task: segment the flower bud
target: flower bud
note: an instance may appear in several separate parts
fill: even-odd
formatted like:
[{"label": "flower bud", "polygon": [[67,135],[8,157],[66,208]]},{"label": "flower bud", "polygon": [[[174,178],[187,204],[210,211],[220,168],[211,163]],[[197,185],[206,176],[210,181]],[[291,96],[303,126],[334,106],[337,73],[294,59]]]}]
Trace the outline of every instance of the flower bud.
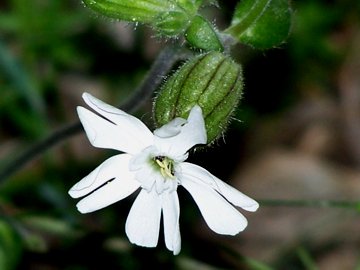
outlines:
[{"label": "flower bud", "polygon": [[126,21],[143,23],[151,25],[153,27],[163,35],[174,36],[183,33],[189,25],[192,19],[196,14],[203,0],[120,0],[83,0],[84,4],[89,8],[108,17],[114,18]]},{"label": "flower bud", "polygon": [[157,126],[161,126],[169,122],[176,117],[187,118],[189,112],[194,105],[198,104],[202,109],[209,143],[213,141],[220,136],[225,129],[232,113],[241,97],[243,87],[241,66],[236,63],[229,57],[219,52],[214,51],[193,58],[180,67],[174,74],[169,77],[160,90],[156,98],[154,105],[154,118]]},{"label": "flower bud", "polygon": [[160,14],[167,11],[171,10],[173,5],[171,5],[170,1],[158,0],[97,0],[83,0],[83,2],[87,7],[108,17],[114,18],[127,21],[133,22],[150,23]]},{"label": "flower bud", "polygon": [[200,7],[204,0],[175,0],[176,4],[183,9],[191,12],[195,11]]},{"label": "flower bud", "polygon": [[192,23],[193,19],[197,13],[198,9],[203,1],[201,0],[175,0],[174,2],[176,5],[173,4],[171,9],[166,12],[161,13],[154,19],[153,25],[161,34],[169,36],[175,36],[183,33]]},{"label": "flower bud", "polygon": [[155,21],[154,25],[157,30],[162,34],[168,36],[173,36],[177,35],[181,33],[186,29],[190,22],[190,20],[188,14],[187,14],[182,11],[168,11],[170,12],[163,13],[158,16]]},{"label": "flower bud", "polygon": [[218,51],[222,51],[223,47],[220,41],[218,36],[209,22],[202,17],[198,15],[192,19],[190,26],[187,29],[185,33],[185,37],[188,42],[194,47],[208,51],[214,50]]}]

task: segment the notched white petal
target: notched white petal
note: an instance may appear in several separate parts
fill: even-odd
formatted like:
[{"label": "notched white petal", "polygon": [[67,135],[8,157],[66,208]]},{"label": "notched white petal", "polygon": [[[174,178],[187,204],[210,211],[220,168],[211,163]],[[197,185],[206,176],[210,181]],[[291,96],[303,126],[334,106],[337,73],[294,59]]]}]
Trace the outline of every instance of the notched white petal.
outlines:
[{"label": "notched white petal", "polygon": [[193,141],[197,141],[197,144],[206,144],[207,140],[207,136],[204,119],[203,116],[201,107],[197,105],[195,105],[190,112],[188,119],[188,124],[186,132],[190,132],[188,133],[194,132],[193,136]]},{"label": "notched white petal", "polygon": [[183,177],[181,182],[185,189],[187,189],[195,201],[198,207],[208,226],[215,232],[219,234],[228,235],[235,235],[245,229],[247,225],[247,221],[245,217],[239,212],[229,203],[220,195],[210,187],[200,182],[196,182],[191,179],[187,177]]},{"label": "notched white petal", "polygon": [[77,205],[78,210],[82,213],[87,213],[92,212],[107,206],[128,196],[141,186],[135,179],[135,174],[128,170],[128,164],[131,156],[126,154],[120,154],[122,155],[117,155],[110,158],[105,161],[87,176],[77,183],[69,190],[69,194],[74,198],[78,198],[90,193],[92,193],[80,201]]},{"label": "notched white petal", "polygon": [[[83,97],[85,101],[90,107],[104,118],[98,117],[102,120],[108,123],[106,126],[98,120],[97,122],[89,121],[88,125],[92,127],[96,131],[97,135],[102,135],[106,132],[116,133],[113,135],[108,135],[108,137],[115,137],[117,141],[111,142],[116,144],[118,150],[130,153],[135,153],[148,146],[153,144],[153,135],[149,129],[147,128],[145,124],[135,117],[117,108],[105,103],[98,99],[87,93],[83,93]],[[110,122],[114,128],[109,129]],[[104,127],[108,129],[106,131],[100,130]],[[109,148],[108,146],[103,148]]]},{"label": "notched white petal", "polygon": [[82,107],[78,107],[77,110],[80,120],[83,126],[87,136],[91,144],[96,147],[102,148],[113,149],[122,151],[127,152],[131,152],[132,145],[131,141],[125,142],[118,139],[125,138],[126,133],[121,132],[116,125],[110,122],[90,111]]},{"label": "notched white petal", "polygon": [[158,241],[160,225],[161,211],[161,200],[159,196],[154,192],[148,192],[142,189],[132,206],[127,219],[125,229],[130,242],[136,244],[140,246],[149,247],[154,247],[157,245]]},{"label": "notched white petal", "polygon": [[[198,144],[205,144],[207,141],[207,137],[204,120],[202,114],[202,109],[197,105],[191,109],[187,122],[180,127],[180,133],[174,136],[168,137],[160,137],[155,134],[155,144],[162,152],[167,153],[168,156],[174,158],[182,156],[186,153],[189,149]],[[171,121],[169,124],[171,125]]]},{"label": "notched white petal", "polygon": [[92,145],[96,146],[97,133],[96,130],[97,127],[92,124],[96,124],[98,122],[92,123],[94,121],[92,121],[94,117],[98,117],[96,115],[92,113],[88,110],[80,106],[77,107],[77,112],[80,120],[83,126],[87,136],[89,140]]},{"label": "notched white petal", "polygon": [[139,183],[128,175],[126,176],[119,177],[101,187],[80,201],[77,205],[79,212],[84,213],[89,213],[101,209],[110,205],[127,197],[134,192],[140,187]]},{"label": "notched white petal", "polygon": [[162,205],[163,217],[164,227],[165,243],[167,248],[172,251],[174,255],[180,254],[181,246],[181,239],[179,225],[180,208],[179,203],[178,196],[176,192],[163,193],[163,201]]},{"label": "notched white petal", "polygon": [[131,156],[126,154],[121,154],[111,157],[106,160],[88,175],[81,180],[72,187],[69,191],[69,195],[74,198],[78,198],[83,196],[91,192],[102,185],[108,181],[117,177],[123,177],[134,178],[134,174],[128,171],[128,164]]},{"label": "notched white petal", "polygon": [[152,132],[148,129],[146,125],[137,118],[119,109],[104,102],[88,93],[84,93],[83,98],[87,105],[88,105],[95,111],[116,124],[120,126],[124,125],[124,127],[128,126],[128,128],[135,132],[140,132],[140,134],[133,134],[138,136],[140,135],[149,140],[152,141]]},{"label": "notched white petal", "polygon": [[161,138],[165,138],[172,137],[177,135],[181,132],[181,128],[187,123],[187,120],[178,117],[174,119],[168,123],[157,129],[154,132],[155,135]]},{"label": "notched white petal", "polygon": [[224,182],[203,168],[197,165],[190,163],[184,162],[179,165],[180,167],[181,173],[185,175],[194,179],[194,181],[202,182],[210,187],[215,190],[223,196],[230,202],[235,205],[244,209],[245,210],[253,212],[257,210],[260,205],[253,199],[244,194],[233,187]]},{"label": "notched white petal", "polygon": [[100,100],[90,94],[85,92],[82,96],[86,104],[90,107],[96,111],[100,114],[104,114],[109,115],[113,114],[114,115],[127,115],[127,113]]}]

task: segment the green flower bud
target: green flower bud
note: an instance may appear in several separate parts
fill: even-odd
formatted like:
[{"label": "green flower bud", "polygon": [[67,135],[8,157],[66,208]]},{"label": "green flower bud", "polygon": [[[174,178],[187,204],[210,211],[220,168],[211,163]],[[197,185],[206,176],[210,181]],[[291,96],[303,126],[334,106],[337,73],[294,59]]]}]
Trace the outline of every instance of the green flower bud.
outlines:
[{"label": "green flower bud", "polygon": [[171,11],[169,12],[163,13],[161,14],[156,18],[154,26],[161,34],[169,36],[174,36],[182,33],[190,23],[190,20],[188,15],[182,11]]},{"label": "green flower bud", "polygon": [[173,5],[171,1],[157,0],[95,0],[83,0],[84,4],[89,8],[106,16],[109,17],[127,21],[146,23],[150,23],[160,14],[169,10],[173,9]]},{"label": "green flower bud", "polygon": [[236,63],[229,57],[219,52],[214,51],[193,58],[180,67],[174,74],[169,77],[160,90],[156,98],[154,105],[154,118],[157,126],[162,126],[177,117],[187,118],[189,112],[194,105],[198,104],[202,109],[206,127],[208,139],[208,144],[220,136],[225,129],[232,113],[241,97],[243,88],[242,71],[241,66]]},{"label": "green flower bud", "polygon": [[161,34],[169,36],[175,36],[183,33],[189,26],[197,12],[203,0],[177,0],[173,2],[177,5],[172,4],[172,9],[165,12],[159,14],[154,21],[153,25]]},{"label": "green flower bud", "polygon": [[143,23],[151,25],[153,27],[163,35],[172,36],[182,33],[187,29],[192,19],[196,14],[203,0],[123,0],[83,0],[84,4],[89,8],[108,17],[114,18],[126,21]]},{"label": "green flower bud", "polygon": [[204,0],[175,0],[176,4],[182,9],[187,11],[189,13],[195,14],[195,13],[201,5]]},{"label": "green flower bud", "polygon": [[215,50],[219,51],[223,51],[223,47],[220,41],[218,36],[214,30],[213,26],[205,19],[198,15],[194,17],[185,33],[185,37],[188,42],[194,47],[208,51]]}]

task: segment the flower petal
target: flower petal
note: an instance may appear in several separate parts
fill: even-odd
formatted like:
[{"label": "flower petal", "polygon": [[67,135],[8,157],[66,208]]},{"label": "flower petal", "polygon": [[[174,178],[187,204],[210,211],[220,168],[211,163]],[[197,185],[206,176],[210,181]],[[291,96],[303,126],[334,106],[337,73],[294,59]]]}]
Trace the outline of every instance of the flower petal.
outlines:
[{"label": "flower petal", "polygon": [[183,175],[181,179],[181,183],[189,192],[195,201],[199,208],[208,226],[214,231],[219,234],[230,235],[234,235],[245,229],[247,225],[247,221],[246,218],[221,196],[215,191],[210,187],[202,182],[197,181],[190,177]]},{"label": "flower petal", "polygon": [[129,169],[133,171],[141,169],[144,165],[149,163],[149,159],[150,161],[154,156],[156,149],[154,146],[150,146],[144,149],[140,152],[133,156],[129,164]]},{"label": "flower petal", "polygon": [[200,181],[205,184],[210,186],[219,193],[227,199],[231,203],[248,211],[254,212],[258,209],[259,205],[256,201],[242,193],[233,187],[224,182],[203,168],[191,163],[184,162],[179,164],[182,175],[183,174],[194,179],[194,181]]},{"label": "flower petal", "polygon": [[155,135],[162,138],[172,137],[177,135],[181,132],[181,128],[187,123],[187,120],[177,117],[168,123],[157,129],[154,132]]},{"label": "flower petal", "polygon": [[[175,159],[182,156],[192,147],[198,144],[205,144],[207,141],[207,137],[204,120],[202,114],[202,109],[197,105],[192,108],[186,123],[181,125],[180,133],[174,136],[170,137],[160,137],[158,132],[155,131],[154,134],[155,144],[161,152],[166,154],[168,156]],[[167,132],[160,132],[160,134],[169,134],[172,132],[175,134],[172,130],[179,129],[179,120],[175,119],[167,124],[165,128],[171,131]]]},{"label": "flower petal", "polygon": [[157,178],[161,177],[160,175],[153,167],[145,165],[146,166],[144,166],[136,171],[135,172],[135,178],[141,185],[141,187],[149,192],[151,191],[155,183]]},{"label": "flower petal", "polygon": [[163,217],[164,227],[165,243],[167,248],[172,251],[174,255],[179,254],[181,247],[181,240],[179,226],[179,221],[180,209],[178,197],[177,192],[173,192],[167,193],[163,193],[163,201],[162,205]]},{"label": "flower petal", "polygon": [[93,191],[108,181],[117,177],[122,178],[134,178],[134,174],[128,170],[129,163],[131,156],[127,154],[120,154],[109,158],[106,160],[88,175],[81,180],[76,184],[69,190],[69,195],[74,198],[78,198],[83,196]]},{"label": "flower petal", "polygon": [[77,205],[79,212],[83,213],[87,213],[95,211],[101,209],[110,205],[116,202],[125,198],[137,190],[140,186],[138,182],[132,178],[117,178],[100,188],[86,197],[80,201]]},{"label": "flower petal", "polygon": [[142,189],[131,208],[126,223],[126,233],[131,243],[146,247],[155,247],[157,244],[159,235],[161,212],[161,198],[154,192],[148,192]]},{"label": "flower petal", "polygon": [[148,146],[153,144],[153,135],[150,131],[139,119],[105,103],[99,100],[87,93],[83,93],[83,97],[86,103],[93,109],[105,118],[103,118],[81,107],[78,107],[78,114],[91,143],[97,147],[115,149],[129,153],[136,153]]}]

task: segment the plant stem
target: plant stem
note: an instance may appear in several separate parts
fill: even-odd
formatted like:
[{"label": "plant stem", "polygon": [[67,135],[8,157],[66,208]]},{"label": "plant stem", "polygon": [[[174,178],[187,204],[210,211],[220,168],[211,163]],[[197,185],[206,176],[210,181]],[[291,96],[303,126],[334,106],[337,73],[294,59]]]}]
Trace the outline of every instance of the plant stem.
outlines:
[{"label": "plant stem", "polygon": [[[165,75],[169,72],[176,62],[189,57],[190,52],[175,46],[167,46],[162,51],[154,62],[149,72],[141,84],[130,98],[123,104],[119,106],[119,108],[130,113],[135,111],[150,97],[160,84]],[[79,120],[63,127],[39,141],[28,148],[28,149],[21,153],[6,165],[0,172],[0,182],[4,181],[21,169],[30,161],[34,159],[47,150],[74,135],[84,131]]]}]

